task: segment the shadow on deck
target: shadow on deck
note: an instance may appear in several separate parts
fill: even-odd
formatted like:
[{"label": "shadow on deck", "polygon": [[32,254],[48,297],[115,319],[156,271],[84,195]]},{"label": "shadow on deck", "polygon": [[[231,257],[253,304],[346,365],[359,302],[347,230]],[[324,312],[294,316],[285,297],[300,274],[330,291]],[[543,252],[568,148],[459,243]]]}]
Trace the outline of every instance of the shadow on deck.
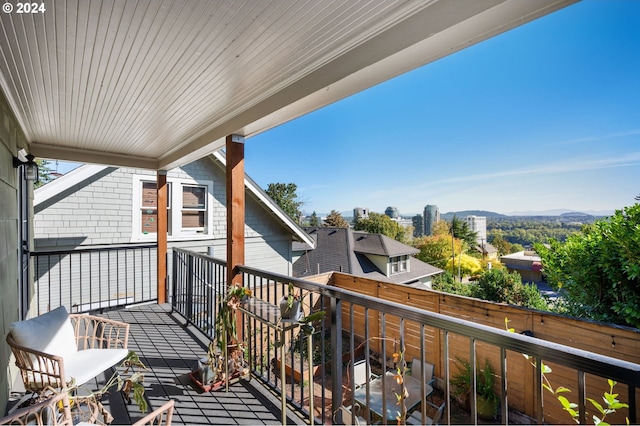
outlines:
[{"label": "shadow on deck", "polygon": [[[169,305],[150,304],[105,312],[102,316],[130,323],[129,349],[134,350],[149,369],[145,374],[145,394],[151,411],[170,399],[176,400],[172,424],[281,424],[281,411],[279,399],[257,379],[243,380],[230,386],[228,391],[203,392],[191,382],[189,375],[199,358],[205,356],[208,341],[200,332],[185,324],[184,318],[172,312]],[[135,402],[127,405],[119,392],[112,392],[101,400],[114,419],[113,424],[130,424],[143,417]],[[296,413],[289,410],[287,424],[306,424]],[[111,375],[111,371],[107,371],[90,386],[97,390]],[[15,386],[12,396],[13,403],[25,394],[20,392],[21,380],[20,384]]]}]

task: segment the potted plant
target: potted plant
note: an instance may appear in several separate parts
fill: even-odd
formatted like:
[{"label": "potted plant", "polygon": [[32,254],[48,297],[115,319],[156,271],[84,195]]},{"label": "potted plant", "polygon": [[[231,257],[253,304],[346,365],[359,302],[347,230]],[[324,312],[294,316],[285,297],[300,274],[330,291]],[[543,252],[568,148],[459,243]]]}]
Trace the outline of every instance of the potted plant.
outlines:
[{"label": "potted plant", "polygon": [[[495,391],[496,377],[493,369],[489,361],[485,359],[484,368],[481,370],[479,364],[476,369],[476,409],[479,418],[486,420],[496,419],[498,413],[499,397]],[[460,358],[456,358],[456,363],[459,368],[458,372],[452,378],[451,383],[455,388],[454,394],[460,403],[470,409],[470,395],[472,390],[471,373],[471,364],[467,361]]]},{"label": "potted plant", "polygon": [[287,294],[280,299],[279,304],[281,315],[281,320],[295,321],[299,321],[302,317],[301,294],[295,294],[293,284],[289,281]]},{"label": "potted plant", "polygon": [[323,319],[325,315],[325,311],[320,311],[314,312],[308,315],[304,315],[302,303],[302,297],[300,293],[296,294],[294,284],[289,281],[287,294],[280,299],[279,304],[281,315],[281,320],[301,323],[301,330],[306,334],[313,334],[315,330],[312,324],[317,321]]},{"label": "potted plant", "polygon": [[[279,304],[281,316],[280,321],[287,322],[299,323],[300,327],[300,332],[291,344],[290,352],[295,356],[295,351],[296,341],[307,341],[307,338],[314,340],[310,337],[315,333],[314,323],[323,319],[325,315],[325,311],[317,311],[305,316],[302,304],[302,297],[300,293],[296,294],[293,283],[289,282],[287,294],[280,299]],[[293,366],[289,365],[284,366],[290,373],[293,369],[294,376],[297,380],[301,379],[300,372],[297,372]],[[313,360],[309,361],[309,351],[304,358],[308,364],[307,368],[313,368]],[[281,347],[286,342],[278,341],[275,347]],[[277,365],[281,365],[281,361],[277,355],[275,359]],[[313,306],[309,306],[310,311]],[[309,343],[312,347],[314,343]]]},{"label": "potted plant", "polygon": [[[76,385],[75,379],[71,380],[64,389],[68,393],[71,407],[71,412],[75,420],[93,423],[99,421],[98,416],[101,415],[105,424],[109,424],[113,421],[113,417],[100,401],[112,388],[120,392],[127,404],[131,404],[132,400],[136,403],[141,412],[148,412],[148,404],[144,394],[145,390],[143,383],[144,379],[144,371],[148,370],[135,351],[130,351],[106,383],[100,389],[87,393],[83,392],[83,388]],[[48,387],[45,391],[51,390],[57,393],[58,391]],[[44,391],[42,397],[48,394]]]},{"label": "potted plant", "polygon": [[204,391],[215,390],[232,379],[248,376],[250,371],[245,360],[245,344],[237,340],[236,312],[241,303],[245,302],[252,294],[250,289],[240,286],[233,285],[229,289],[226,297],[219,302],[215,326],[215,339],[209,343],[207,357],[200,359],[196,370],[191,375],[193,379]]}]

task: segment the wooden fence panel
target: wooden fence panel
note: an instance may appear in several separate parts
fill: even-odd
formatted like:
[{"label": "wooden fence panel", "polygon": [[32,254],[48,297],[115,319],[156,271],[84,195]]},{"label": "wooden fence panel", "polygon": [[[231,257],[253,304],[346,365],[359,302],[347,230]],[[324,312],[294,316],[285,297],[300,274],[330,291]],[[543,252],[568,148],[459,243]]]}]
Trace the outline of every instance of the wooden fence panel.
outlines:
[{"label": "wooden fence panel", "polygon": [[[433,291],[366,279],[334,272],[329,283],[338,287],[446,315],[505,330],[505,318],[509,320],[508,326],[518,333],[531,332],[534,337],[640,364],[640,330],[603,324],[524,308],[474,299]],[[535,385],[535,372],[531,362],[521,354],[507,352],[507,390],[509,407],[536,419]],[[440,331],[425,326],[425,349],[427,361],[434,364],[436,377],[442,377],[444,371],[443,348],[444,340]],[[547,360],[542,360],[554,370],[547,376],[555,388],[560,384],[571,389],[569,400],[577,402],[577,371],[555,365]],[[554,396],[545,391],[543,395],[545,422],[565,424],[572,421]],[[456,372],[455,361],[457,356],[469,360],[469,338],[449,334],[449,362],[450,374]],[[405,320],[405,340],[406,356],[408,360],[420,355],[420,326]],[[500,367],[499,349],[479,342],[476,346],[476,357],[482,363],[488,357],[497,375],[499,384]],[[601,402],[603,392],[609,389],[605,378],[587,377],[587,396]],[[399,320],[387,314],[386,333],[388,337],[399,336]],[[369,326],[372,335],[378,335],[380,324],[380,315],[376,312],[369,315]],[[615,392],[620,393],[620,400],[626,402],[628,398],[626,386],[619,385]],[[358,307],[357,327],[364,327],[364,310]],[[610,419],[615,422],[624,423],[625,410],[621,410],[620,414]],[[348,320],[348,310],[343,307],[343,322]],[[595,413],[588,402],[588,413]],[[637,407],[637,416],[640,417],[640,407]]]}]

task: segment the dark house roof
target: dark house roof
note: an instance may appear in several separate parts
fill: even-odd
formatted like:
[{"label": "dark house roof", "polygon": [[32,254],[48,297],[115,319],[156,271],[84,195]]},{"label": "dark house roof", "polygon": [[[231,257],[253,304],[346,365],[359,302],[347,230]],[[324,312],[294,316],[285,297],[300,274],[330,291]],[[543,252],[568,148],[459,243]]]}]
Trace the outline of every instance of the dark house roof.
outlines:
[{"label": "dark house roof", "polygon": [[354,244],[354,251],[360,253],[386,256],[391,257],[405,255],[413,255],[419,253],[419,250],[407,245],[401,243],[382,234],[371,234],[364,232],[353,232]]},{"label": "dark house roof", "polygon": [[498,253],[498,249],[492,245],[488,243],[484,242],[483,245],[478,245],[474,248],[479,252],[486,255],[491,254]]},{"label": "dark house roof", "polygon": [[[316,249],[311,249],[307,246],[300,244],[293,248],[305,252],[293,265],[293,277],[301,277],[336,271],[377,280],[399,283],[410,283],[415,282],[424,277],[442,273],[440,269],[412,257],[418,250],[380,234],[370,234],[362,232],[356,232],[348,228],[313,227],[304,229],[316,242]],[[390,257],[409,255],[409,272],[398,273],[387,277],[366,255],[373,255]]]}]

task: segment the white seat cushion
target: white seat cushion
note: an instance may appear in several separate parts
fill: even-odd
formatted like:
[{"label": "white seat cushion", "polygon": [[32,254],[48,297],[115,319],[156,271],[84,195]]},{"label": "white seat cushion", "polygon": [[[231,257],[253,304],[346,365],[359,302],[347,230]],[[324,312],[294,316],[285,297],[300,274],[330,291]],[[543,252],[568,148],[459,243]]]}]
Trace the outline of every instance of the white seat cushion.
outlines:
[{"label": "white seat cushion", "polygon": [[109,368],[120,363],[128,354],[128,349],[88,349],[79,351],[64,357],[65,374],[67,383],[71,378],[75,378],[77,386],[87,382]]},{"label": "white seat cushion", "polygon": [[65,307],[63,306],[39,316],[28,320],[15,322],[11,324],[10,331],[16,343],[21,346],[50,354],[64,357],[77,352],[77,345],[74,330]]}]

